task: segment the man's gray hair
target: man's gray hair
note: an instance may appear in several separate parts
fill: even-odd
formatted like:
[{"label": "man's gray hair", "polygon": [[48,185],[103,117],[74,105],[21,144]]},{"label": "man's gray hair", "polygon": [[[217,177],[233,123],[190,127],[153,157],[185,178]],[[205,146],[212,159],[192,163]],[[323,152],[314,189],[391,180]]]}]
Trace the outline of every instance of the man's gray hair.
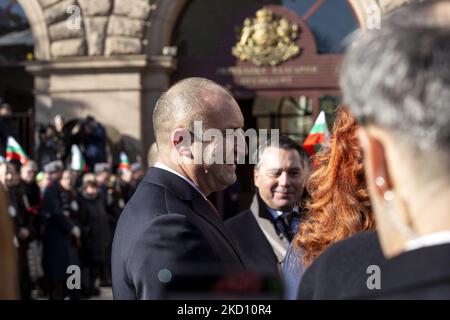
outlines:
[{"label": "man's gray hair", "polygon": [[[396,10],[382,21],[382,28],[378,30],[370,30],[358,33],[350,46],[342,67],[340,80],[344,101],[361,124],[366,125],[371,124],[391,130],[398,137],[409,145],[423,151],[444,149],[447,154],[450,150],[450,14],[450,0],[431,0],[405,6]],[[436,5],[443,5],[448,9],[446,18],[436,16]]]},{"label": "man's gray hair", "polygon": [[161,96],[156,105],[153,114],[153,125],[156,141],[159,148],[167,143],[170,138],[171,131],[178,125],[183,125],[190,130],[194,131],[194,121],[202,121],[203,129],[207,128],[210,114],[208,106],[213,102],[212,98],[220,94],[232,100],[232,95],[223,87],[213,81],[203,78],[192,77],[181,80],[173,85],[170,89]]}]

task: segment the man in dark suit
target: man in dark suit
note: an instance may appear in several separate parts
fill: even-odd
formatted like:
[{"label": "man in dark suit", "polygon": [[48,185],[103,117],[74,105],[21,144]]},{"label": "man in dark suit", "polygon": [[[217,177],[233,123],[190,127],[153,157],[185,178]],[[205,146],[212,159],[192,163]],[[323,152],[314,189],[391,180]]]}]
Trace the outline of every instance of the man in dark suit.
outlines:
[{"label": "man in dark suit", "polygon": [[243,117],[238,105],[231,95],[222,87],[211,81],[200,78],[188,78],[177,83],[161,96],[154,110],[153,119],[154,130],[159,153],[157,162],[154,167],[150,168],[131,199],[120,216],[114,238],[112,252],[112,271],[113,293],[115,299],[159,299],[167,297],[167,288],[180,278],[200,275],[239,272],[246,270],[243,258],[237,245],[227,231],[216,209],[206,198],[210,193],[224,189],[236,181],[235,163],[223,162],[226,156],[246,155],[247,149],[244,139],[240,139],[234,144],[223,146],[223,138],[227,129],[239,129],[243,127]]},{"label": "man in dark suit", "polygon": [[380,285],[366,295],[370,282],[369,276],[356,281],[361,290],[355,290],[351,297],[386,299],[450,299],[450,147],[450,107],[450,0],[429,0],[408,4],[385,16],[381,22],[382,28],[363,32],[355,38],[347,53],[342,69],[340,82],[342,87],[344,102],[360,122],[359,137],[364,153],[364,164],[368,189],[375,215],[380,243],[386,261],[378,266]]},{"label": "man in dark suit", "polygon": [[297,230],[301,213],[300,200],[304,192],[304,185],[308,171],[308,164],[307,159],[298,143],[288,137],[282,136],[279,140],[277,145],[269,143],[260,147],[258,162],[254,171],[254,183],[257,189],[251,207],[226,221],[226,225],[237,240],[247,258],[249,268],[263,274],[278,275],[282,269],[282,264],[285,258],[287,248]]}]

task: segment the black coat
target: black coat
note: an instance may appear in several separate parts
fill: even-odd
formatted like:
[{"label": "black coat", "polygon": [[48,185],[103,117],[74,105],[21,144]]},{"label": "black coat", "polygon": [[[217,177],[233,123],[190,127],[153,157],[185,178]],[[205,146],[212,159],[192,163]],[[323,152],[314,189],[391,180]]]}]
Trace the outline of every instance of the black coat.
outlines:
[{"label": "black coat", "polygon": [[397,256],[380,263],[381,279],[381,290],[367,290],[365,285],[366,277],[362,278],[357,276],[351,282],[351,290],[346,298],[369,299],[391,299],[412,300],[435,299],[450,300],[450,243],[421,248],[414,250],[405,252]]},{"label": "black coat", "polygon": [[114,238],[112,252],[112,270],[113,294],[115,299],[160,299],[164,297],[165,285],[161,279],[186,275],[199,275],[217,271],[245,271],[245,264],[237,246],[228,234],[223,223],[201,194],[181,178],[165,170],[157,168],[150,168],[131,199],[120,216]]},{"label": "black coat", "polygon": [[73,245],[73,239],[71,235],[71,231],[75,224],[72,220],[69,208],[70,204],[70,197],[62,194],[65,192],[60,185],[56,183],[51,183],[46,189],[44,193],[43,208],[42,213],[44,221],[43,248],[43,264],[45,275],[48,280],[64,280],[66,276],[67,267],[74,262],[71,252],[71,248]]},{"label": "black coat", "polygon": [[110,237],[109,232],[109,223],[103,199],[100,196],[93,199],[88,198],[83,195],[78,196],[79,211],[78,216],[82,228],[81,243],[81,254],[83,261],[87,263],[96,262],[105,262],[107,253],[106,251],[108,246]]},{"label": "black coat", "polygon": [[[341,299],[346,297],[355,290],[355,284],[351,281],[355,276],[359,276],[365,285],[370,274],[366,273],[369,265],[380,265],[385,260],[375,231],[366,231],[360,232],[346,239],[335,243],[326,249],[306,270],[301,281],[299,291],[299,299],[304,300]],[[369,293],[368,287],[362,287],[363,292]]]}]

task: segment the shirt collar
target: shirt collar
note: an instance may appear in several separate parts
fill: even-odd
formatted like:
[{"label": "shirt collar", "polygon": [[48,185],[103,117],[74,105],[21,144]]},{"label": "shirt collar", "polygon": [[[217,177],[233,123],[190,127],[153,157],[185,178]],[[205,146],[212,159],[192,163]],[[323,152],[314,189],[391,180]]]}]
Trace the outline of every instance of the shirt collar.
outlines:
[{"label": "shirt collar", "polygon": [[170,172],[176,175],[184,180],[188,183],[195,189],[196,189],[205,199],[206,197],[200,189],[193,181],[182,175],[176,171],[172,169],[164,164],[160,162],[156,162],[154,165],[154,167]]},{"label": "shirt collar", "polygon": [[443,244],[450,243],[450,230],[439,232],[438,232],[425,235],[409,241],[406,244],[405,251],[410,251],[415,250],[421,248],[434,246]]},{"label": "shirt collar", "polygon": [[[276,219],[281,216],[281,215],[286,212],[276,210],[267,206],[266,207],[269,212],[270,212],[274,219]],[[291,210],[299,213],[299,208],[297,205]]]}]

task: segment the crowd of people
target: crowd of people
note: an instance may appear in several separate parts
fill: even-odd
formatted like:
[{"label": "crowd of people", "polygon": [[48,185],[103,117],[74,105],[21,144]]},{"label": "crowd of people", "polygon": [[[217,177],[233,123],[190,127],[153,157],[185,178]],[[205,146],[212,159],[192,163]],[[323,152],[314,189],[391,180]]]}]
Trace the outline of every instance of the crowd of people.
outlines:
[{"label": "crowd of people", "polygon": [[[119,215],[132,195],[144,173],[143,165],[138,162],[130,164],[124,163],[117,169],[106,161],[106,137],[104,128],[91,117],[87,117],[83,122],[75,124],[71,129],[74,134],[66,135],[61,117],[57,116],[53,125],[43,126],[39,129],[40,142],[36,151],[37,161],[29,159],[2,161],[0,165],[0,187],[4,188],[9,205],[8,211],[13,221],[15,237],[14,242],[17,251],[20,294],[22,299],[42,298],[59,299],[69,298],[74,299],[87,298],[98,295],[100,286],[111,286],[110,257],[112,239]],[[82,290],[69,291],[66,286],[67,268],[71,265],[80,266],[82,276]],[[82,148],[81,156],[87,164],[81,167],[74,163],[70,147],[75,143]]]}]

